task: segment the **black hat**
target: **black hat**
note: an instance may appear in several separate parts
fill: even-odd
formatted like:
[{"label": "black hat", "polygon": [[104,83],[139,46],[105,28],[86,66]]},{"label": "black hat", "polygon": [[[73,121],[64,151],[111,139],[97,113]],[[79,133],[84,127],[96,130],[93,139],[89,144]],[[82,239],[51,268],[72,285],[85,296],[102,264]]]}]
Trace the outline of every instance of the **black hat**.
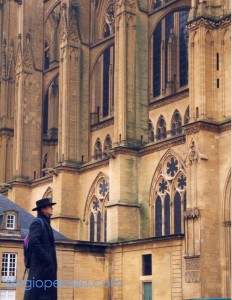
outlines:
[{"label": "black hat", "polygon": [[52,206],[56,204],[57,203],[53,203],[51,198],[43,198],[45,199],[41,199],[37,201],[36,202],[36,207],[31,210],[34,211],[35,211],[42,207],[49,206],[47,205]]}]

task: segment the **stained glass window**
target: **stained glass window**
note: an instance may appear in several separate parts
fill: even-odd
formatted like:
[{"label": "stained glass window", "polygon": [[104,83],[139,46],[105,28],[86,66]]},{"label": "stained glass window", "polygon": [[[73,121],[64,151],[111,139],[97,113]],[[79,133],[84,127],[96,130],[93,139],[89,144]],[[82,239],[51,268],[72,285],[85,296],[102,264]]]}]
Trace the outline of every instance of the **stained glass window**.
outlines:
[{"label": "stained glass window", "polygon": [[180,49],[179,56],[179,63],[180,83],[180,87],[181,87],[188,84],[188,37],[187,30],[185,26],[186,23],[188,19],[188,11],[180,11],[179,16],[179,36],[180,34],[179,45]]},{"label": "stained glass window", "polygon": [[[185,26],[188,18],[188,10],[169,12],[156,26],[153,35],[153,96],[157,97],[161,95],[161,90],[163,95],[176,92],[179,88],[188,84],[188,34]],[[158,2],[156,2],[154,8],[158,7]]]},{"label": "stained glass window", "polygon": [[45,42],[44,57],[44,70],[47,70],[49,67],[50,62],[49,59],[49,44],[48,46],[47,42]]},{"label": "stained glass window", "polygon": [[157,167],[161,169],[155,182],[155,186],[154,207],[151,208],[155,215],[154,230],[155,236],[165,236],[173,234],[179,234],[183,232],[182,223],[182,218],[186,209],[186,192],[187,180],[186,176],[184,172],[184,164],[178,159],[173,155],[168,155],[162,163],[162,165]]},{"label": "stained glass window", "polygon": [[111,32],[110,34],[110,28],[108,24],[106,24],[104,28],[104,36],[105,38],[109,36],[110,36]]},{"label": "stained glass window", "polygon": [[107,239],[107,209],[105,212],[104,227],[104,240],[106,243]]},{"label": "stained glass window", "polygon": [[47,134],[48,130],[48,101],[49,99],[48,92],[47,92],[44,99],[43,114],[43,134]]},{"label": "stained glass window", "polygon": [[165,226],[165,235],[170,235],[170,197],[168,193],[165,197],[164,206],[164,210],[165,224],[164,228]]},{"label": "stained glass window", "polygon": [[105,50],[103,54],[103,117],[108,116],[109,112],[109,77],[110,59],[110,48],[109,48]]},{"label": "stained glass window", "polygon": [[168,44],[171,31],[172,29],[173,31],[174,23],[174,13],[169,13],[165,18],[165,87],[167,87],[168,79]]},{"label": "stained glass window", "polygon": [[155,209],[155,234],[158,238],[158,236],[162,236],[162,202],[160,197],[158,196],[156,200]]},{"label": "stained glass window", "polygon": [[97,215],[97,241],[100,242],[101,240],[101,212],[99,211]]},{"label": "stained glass window", "polygon": [[90,241],[94,241],[94,226],[95,228],[94,223],[94,215],[95,214],[91,213],[90,218]]},{"label": "stained glass window", "polygon": [[182,132],[182,125],[180,113],[177,111],[175,111],[174,116],[173,114],[171,129],[172,136],[174,136],[178,134],[181,134]]},{"label": "stained glass window", "polygon": [[176,234],[181,233],[181,198],[179,193],[177,191],[174,198],[174,233]]},{"label": "stained glass window", "polygon": [[157,140],[159,140],[163,139],[167,137],[166,127],[166,123],[165,119],[161,116],[158,121],[157,126]]},{"label": "stained glass window", "polygon": [[159,96],[161,92],[161,44],[162,34],[162,30],[161,21],[156,27],[156,28],[153,35],[153,93],[154,97]]}]

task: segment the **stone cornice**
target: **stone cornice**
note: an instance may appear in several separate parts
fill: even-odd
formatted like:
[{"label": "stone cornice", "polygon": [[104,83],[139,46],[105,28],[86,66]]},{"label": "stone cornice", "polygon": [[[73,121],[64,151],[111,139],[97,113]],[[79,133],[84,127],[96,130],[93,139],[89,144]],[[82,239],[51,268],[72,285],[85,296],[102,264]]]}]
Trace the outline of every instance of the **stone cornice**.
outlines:
[{"label": "stone cornice", "polygon": [[118,202],[116,203],[111,203],[104,205],[107,207],[120,206],[125,207],[140,208],[140,205],[135,203],[135,204],[126,203]]},{"label": "stone cornice", "polygon": [[186,26],[188,30],[195,30],[197,27],[202,26],[202,25],[212,29],[223,28],[231,24],[231,20],[230,16],[227,16],[222,19],[215,19],[208,17],[201,16],[197,18],[189,22],[188,22]]},{"label": "stone cornice", "polygon": [[90,130],[93,132],[109,126],[114,124],[114,117],[112,117],[110,118],[100,122],[95,125],[91,125],[90,127]]},{"label": "stone cornice", "polygon": [[158,142],[154,142],[151,144],[149,144],[139,150],[138,156],[141,156],[139,157],[146,155],[159,151],[173,147],[178,145],[183,144],[186,142],[186,136],[183,134],[180,135],[163,140],[162,140]]},{"label": "stone cornice", "polygon": [[161,99],[150,102],[149,109],[150,111],[158,108],[175,102],[186,98],[189,97],[189,90],[187,89],[185,90],[173,95],[165,97]]},{"label": "stone cornice", "polygon": [[194,122],[184,125],[183,128],[184,132],[188,135],[194,133],[196,133],[202,130],[218,133],[229,131],[231,128],[231,119],[229,119],[219,123],[203,120]]}]

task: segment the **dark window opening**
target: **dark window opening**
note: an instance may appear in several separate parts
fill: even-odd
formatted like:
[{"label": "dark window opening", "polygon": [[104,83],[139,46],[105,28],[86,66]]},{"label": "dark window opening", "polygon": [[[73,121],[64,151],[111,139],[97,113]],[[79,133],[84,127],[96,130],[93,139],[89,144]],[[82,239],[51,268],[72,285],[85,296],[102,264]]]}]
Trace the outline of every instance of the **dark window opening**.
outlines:
[{"label": "dark window opening", "polygon": [[219,70],[219,53],[217,53],[216,56],[216,62],[217,70]]},{"label": "dark window opening", "polygon": [[158,96],[160,95],[161,85],[161,44],[162,34],[162,30],[161,21],[157,26],[154,32],[153,39],[153,93],[154,97]]},{"label": "dark window opening", "polygon": [[165,211],[164,215],[165,213],[164,217],[165,215],[165,235],[170,235],[170,197],[168,193],[165,198],[165,202],[164,207]]},{"label": "dark window opening", "polygon": [[109,115],[109,95],[110,85],[109,78],[110,60],[110,48],[109,48],[105,50],[103,56],[103,117],[105,117]]},{"label": "dark window opening", "polygon": [[95,214],[91,213],[90,220],[90,241],[94,241],[94,215]]},{"label": "dark window opening", "polygon": [[179,193],[178,192],[175,194],[174,201],[174,233],[177,234],[181,233],[181,198]]},{"label": "dark window opening", "polygon": [[97,217],[97,241],[100,242],[101,240],[101,214],[102,213],[98,212]]},{"label": "dark window opening", "polygon": [[180,14],[179,31],[180,37],[179,44],[180,48],[179,57],[180,65],[179,63],[180,83],[180,87],[184,86],[188,84],[188,37],[187,30],[185,26],[186,23],[188,19],[188,11],[182,11],[178,14]]},{"label": "dark window opening", "polygon": [[147,276],[152,275],[152,255],[150,254],[145,254],[147,255],[142,255],[142,274],[143,276]]},{"label": "dark window opening", "polygon": [[47,134],[48,130],[48,98],[49,100],[48,92],[47,92],[44,99],[43,115],[43,134]]},{"label": "dark window opening", "polygon": [[162,205],[161,198],[158,196],[156,200],[155,211],[155,236],[160,237],[158,236],[162,236]]}]

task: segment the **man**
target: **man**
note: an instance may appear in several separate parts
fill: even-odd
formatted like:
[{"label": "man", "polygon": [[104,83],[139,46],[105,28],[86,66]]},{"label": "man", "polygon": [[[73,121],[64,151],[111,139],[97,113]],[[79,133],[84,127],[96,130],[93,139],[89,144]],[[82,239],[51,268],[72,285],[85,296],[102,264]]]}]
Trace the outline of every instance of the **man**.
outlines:
[{"label": "man", "polygon": [[31,210],[33,211],[37,211],[38,215],[36,220],[31,224],[29,231],[30,257],[30,265],[28,278],[25,282],[25,289],[24,300],[57,300],[57,288],[55,282],[57,279],[57,261],[56,256],[55,245],[52,228],[50,224],[50,219],[53,213],[53,206],[57,203],[52,203],[51,199],[47,198],[36,201],[36,207]]}]

